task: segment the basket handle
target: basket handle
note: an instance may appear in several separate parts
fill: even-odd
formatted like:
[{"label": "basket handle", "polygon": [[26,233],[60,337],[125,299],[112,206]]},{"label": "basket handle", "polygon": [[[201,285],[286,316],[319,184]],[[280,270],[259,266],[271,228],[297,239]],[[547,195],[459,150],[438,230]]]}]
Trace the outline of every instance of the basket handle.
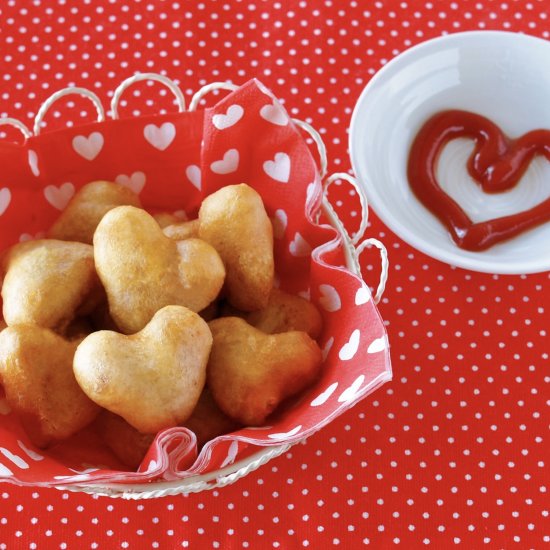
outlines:
[{"label": "basket handle", "polygon": [[97,95],[88,89],[79,87],[67,87],[51,95],[41,106],[35,118],[33,127],[34,135],[37,136],[40,134],[41,125],[47,112],[56,101],[65,96],[74,94],[86,97],[94,104],[97,112],[97,122],[105,122],[105,113],[101,102]]},{"label": "basket handle", "polygon": [[319,171],[321,180],[325,178],[327,171],[328,161],[327,150],[323,140],[318,132],[308,123],[299,119],[292,118],[294,124],[298,126],[310,136],[316,144],[319,156],[320,163],[319,167]]},{"label": "basket handle", "polygon": [[134,84],[139,81],[150,80],[159,82],[168,88],[174,95],[177,101],[179,112],[184,112],[186,108],[185,98],[179,86],[171,79],[163,75],[156,73],[138,73],[126,79],[115,89],[111,103],[111,115],[114,121],[119,118],[118,108],[121,97],[125,90]]},{"label": "basket handle", "polygon": [[9,117],[2,117],[0,120],[0,126],[5,125],[12,126],[16,128],[22,133],[25,138],[25,140],[32,136],[32,133],[28,127],[23,123],[17,119]]},{"label": "basket handle", "polygon": [[364,279],[360,265],[359,258],[363,251],[368,247],[374,246],[379,249],[381,261],[381,269],[379,282],[373,298],[374,303],[378,304],[384,292],[388,276],[389,262],[386,248],[382,242],[374,238],[370,238],[366,239],[357,246],[355,246],[347,231],[326,195],[324,193],[321,205],[324,212],[331,224],[338,232],[342,236],[344,252],[347,267],[358,276]]},{"label": "basket handle", "polygon": [[197,91],[193,96],[190,102],[189,111],[195,111],[199,104],[202,98],[209,93],[215,90],[221,90],[234,91],[238,89],[238,86],[228,82],[214,82],[204,86]]},{"label": "basket handle", "polygon": [[356,179],[347,173],[339,172],[341,173],[335,173],[325,179],[324,186],[324,195],[328,198],[328,190],[331,184],[338,180],[345,180],[353,186],[359,198],[361,204],[362,212],[360,227],[353,237],[348,235],[353,245],[357,245],[363,237],[366,231],[368,224],[368,218],[369,212],[367,200]]},{"label": "basket handle", "polygon": [[373,299],[375,304],[379,302],[384,292],[388,276],[389,264],[387,250],[384,244],[376,238],[368,238],[363,241],[355,250],[358,259],[365,248],[373,246],[379,249],[381,260],[381,270],[379,283]]},{"label": "basket handle", "polygon": [[[389,264],[387,251],[383,243],[374,238],[368,238],[359,244],[364,235],[368,225],[368,203],[365,193],[355,178],[346,173],[335,173],[325,179],[323,173],[323,167],[326,171],[326,164],[327,158],[325,145],[320,135],[312,126],[307,123],[293,119],[294,122],[310,135],[317,145],[321,161],[321,179],[324,180],[323,186],[322,209],[332,225],[342,237],[347,267],[358,276],[364,279],[360,265],[359,257],[366,247],[374,246],[380,250],[381,265],[380,279],[373,300],[375,304],[379,302],[385,289],[388,275]],[[359,197],[362,209],[361,224],[353,239],[338,216],[328,197],[328,189],[335,180],[345,180],[353,186]]]}]

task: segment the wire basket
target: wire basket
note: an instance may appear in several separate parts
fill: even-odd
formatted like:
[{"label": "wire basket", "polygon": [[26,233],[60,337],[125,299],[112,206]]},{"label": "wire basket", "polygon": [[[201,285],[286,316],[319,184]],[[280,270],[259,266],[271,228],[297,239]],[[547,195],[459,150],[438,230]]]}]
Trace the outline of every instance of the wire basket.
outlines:
[{"label": "wire basket", "polygon": [[[48,97],[38,112],[32,132],[21,122],[12,118],[0,119],[0,124],[12,125],[23,133],[24,144],[0,144],[0,160],[11,160],[7,186],[0,186],[0,243],[3,248],[20,240],[34,237],[47,227],[79,187],[94,179],[107,179],[134,187],[147,210],[161,210],[176,204],[188,213],[195,212],[202,198],[221,186],[246,180],[258,190],[274,223],[276,266],[284,266],[280,275],[281,284],[309,297],[323,313],[326,327],[321,342],[325,363],[322,379],[272,425],[258,429],[246,428],[208,442],[195,460],[189,460],[193,455],[193,439],[184,427],[160,432],[138,472],[115,471],[93,459],[65,462],[72,451],[49,453],[34,449],[0,396],[0,448],[0,480],[25,485],[53,486],[60,489],[135,499],[196,492],[230,484],[310,436],[392,377],[386,330],[376,307],[385,289],[388,271],[386,247],[377,239],[365,238],[368,222],[368,205],[363,190],[348,173],[327,174],[327,152],[320,134],[308,123],[290,118],[273,94],[255,79],[239,87],[230,83],[213,83],[203,87],[192,97],[188,110],[183,93],[174,81],[160,74],[142,73],[123,81],[113,93],[109,120],[99,98],[89,90],[71,86]],[[157,80],[175,95],[179,113],[121,120],[117,111],[124,91],[140,80]],[[88,97],[97,110],[97,123],[41,134],[43,119],[56,101],[72,93]],[[348,182],[356,191],[362,209],[359,230],[350,236],[329,199],[329,187],[338,180]],[[362,277],[359,257],[366,247],[377,247],[381,260],[380,278],[373,296]],[[215,90],[226,90],[230,93],[204,112],[197,109],[205,95]],[[317,167],[302,132],[314,141],[319,158]],[[23,207],[37,203],[35,215],[22,217]]]}]

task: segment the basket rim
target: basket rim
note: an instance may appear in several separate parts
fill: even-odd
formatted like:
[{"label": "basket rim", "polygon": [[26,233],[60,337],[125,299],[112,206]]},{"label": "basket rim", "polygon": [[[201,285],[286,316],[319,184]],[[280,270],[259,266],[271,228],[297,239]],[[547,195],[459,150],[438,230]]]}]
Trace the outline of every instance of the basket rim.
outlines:
[{"label": "basket rim", "polygon": [[237,461],[230,465],[205,474],[197,474],[181,479],[166,481],[154,481],[147,483],[79,483],[63,485],[54,485],[53,488],[63,491],[78,492],[99,496],[104,496],[129,500],[151,499],[165,496],[184,495],[200,492],[204,490],[211,490],[231,484],[275,458],[286,452],[292,446],[306,439],[271,447],[266,447],[247,457]]},{"label": "basket rim", "polygon": [[[312,222],[335,230],[335,238],[318,247],[317,251],[326,251],[334,247],[343,246],[347,271],[364,282],[358,259],[364,245],[373,245],[381,250],[382,268],[378,289],[373,297],[373,303],[377,304],[384,290],[387,273],[387,257],[384,246],[375,239],[366,239],[359,245],[367,227],[368,213],[368,205],[363,190],[352,176],[346,173],[335,173],[327,177],[326,172],[326,149],[322,139],[315,129],[305,122],[292,119],[292,121],[309,135],[317,145],[322,169],[319,175],[320,192],[318,197],[309,197],[309,202],[316,205],[316,211],[309,214]],[[7,482],[22,486],[39,486],[50,487],[65,491],[80,492],[100,496],[117,497],[127,499],[145,499],[171,495],[189,494],[228,485],[234,482],[285,452],[293,445],[304,442],[309,435],[282,443],[261,447],[254,453],[229,465],[204,474],[194,474],[174,479],[153,480],[148,482],[123,483],[82,479],[53,484],[36,482],[24,482],[11,478],[0,478],[0,482]],[[355,236],[350,236],[331,204],[327,194],[328,186],[337,179],[346,180],[355,188],[361,201],[362,211],[362,226]],[[43,115],[53,101],[66,94],[83,92],[82,88],[67,88],[53,95],[42,108]],[[157,77],[149,73],[134,76],[121,84],[117,90],[122,91],[134,81]],[[227,83],[213,83],[202,87],[195,96],[209,92],[216,88],[231,89],[226,87]],[[391,364],[387,370],[381,374],[376,384],[367,393],[391,379]],[[318,219],[322,211],[328,219],[329,224],[320,224]],[[104,116],[98,107],[98,119]]]}]

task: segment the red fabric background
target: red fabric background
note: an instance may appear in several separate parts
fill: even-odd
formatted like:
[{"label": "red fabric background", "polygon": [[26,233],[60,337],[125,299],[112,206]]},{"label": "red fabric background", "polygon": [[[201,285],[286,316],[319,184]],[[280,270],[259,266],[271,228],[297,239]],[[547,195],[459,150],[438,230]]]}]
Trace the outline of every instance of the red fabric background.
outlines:
[{"label": "red fabric background", "polygon": [[[382,239],[389,248],[391,265],[388,287],[379,308],[386,323],[392,348],[394,380],[317,434],[234,485],[208,493],[143,502],[124,502],[47,490],[0,485],[0,548],[131,548],[314,548],[331,545],[345,548],[407,546],[415,548],[462,544],[475,548],[538,548],[549,542],[547,453],[548,273],[527,276],[493,276],[453,268],[421,255],[392,234],[372,214],[369,235]],[[9,1],[2,4],[0,114],[17,117],[30,125],[42,101],[60,88],[74,84],[91,88],[107,105],[110,93],[120,81],[137,71],[159,71],[177,80],[188,97],[206,82],[230,80],[239,84],[257,76],[283,101],[291,116],[308,120],[321,131],[329,149],[329,170],[350,170],[346,134],[352,109],[362,88],[382,64],[414,44],[443,33],[477,29],[504,29],[549,38],[549,9],[546,2],[312,2],[158,2],[113,3],[105,1],[64,3],[39,0],[33,3]],[[159,86],[142,84],[125,94],[122,115],[153,114],[172,107],[170,97]],[[77,126],[94,118],[84,98],[54,107],[46,118],[50,129],[68,121]],[[357,228],[359,207],[348,186],[333,187],[332,198],[350,230]],[[377,255],[367,253],[363,259],[365,273],[372,286],[377,281]]]}]

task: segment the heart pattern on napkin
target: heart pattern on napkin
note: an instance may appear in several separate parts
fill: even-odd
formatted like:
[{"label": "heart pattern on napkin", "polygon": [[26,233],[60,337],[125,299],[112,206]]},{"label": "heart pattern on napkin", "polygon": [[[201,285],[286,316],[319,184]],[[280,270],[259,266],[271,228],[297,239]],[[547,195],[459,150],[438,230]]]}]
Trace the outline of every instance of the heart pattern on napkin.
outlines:
[{"label": "heart pattern on napkin", "polygon": [[229,128],[233,126],[244,116],[244,110],[239,104],[235,104],[230,106],[227,110],[225,114],[217,114],[212,117],[212,122],[215,127],[219,130],[223,130]]},{"label": "heart pattern on napkin", "polygon": [[221,160],[214,161],[211,165],[211,169],[214,173],[222,175],[231,173],[236,171],[238,167],[239,163],[239,153],[237,149],[230,149],[226,151]]},{"label": "heart pattern on napkin", "polygon": [[369,288],[366,286],[362,286],[356,291],[355,298],[355,303],[357,306],[362,305],[370,301],[371,297],[371,293]]},{"label": "heart pattern on napkin", "polygon": [[281,126],[286,126],[289,120],[287,115],[283,109],[283,108],[274,102],[273,104],[268,104],[262,107],[260,111],[260,116],[265,120],[273,124]]},{"label": "heart pattern on napkin", "polygon": [[264,161],[263,168],[266,174],[275,180],[283,183],[287,183],[290,177],[291,163],[290,157],[285,153],[279,152],[274,155],[274,160]]},{"label": "heart pattern on napkin", "polygon": [[345,343],[342,347],[339,352],[339,359],[346,361],[351,360],[356,354],[359,348],[360,338],[361,334],[359,329],[355,329],[350,336],[349,341]]},{"label": "heart pattern on napkin", "polygon": [[28,160],[30,169],[34,176],[39,177],[40,173],[40,171],[38,165],[38,158],[37,153],[33,150],[29,150],[28,153]]},{"label": "heart pattern on napkin", "polygon": [[306,241],[302,235],[299,232],[295,234],[293,241],[289,245],[289,250],[292,255],[296,257],[306,257],[311,254],[312,248],[310,244]]},{"label": "heart pattern on napkin", "polygon": [[237,456],[238,452],[238,440],[237,442],[236,440],[231,442],[228,452],[227,456],[224,460],[221,465],[221,469],[231,464],[233,464]]},{"label": "heart pattern on napkin", "polygon": [[272,221],[273,228],[274,238],[279,239],[283,238],[286,228],[288,224],[288,217],[286,213],[283,209],[277,209],[274,214]]},{"label": "heart pattern on napkin", "polygon": [[323,363],[327,358],[334,344],[334,338],[332,335],[327,341],[323,347],[322,349],[322,353]]},{"label": "heart pattern on napkin", "polygon": [[201,170],[199,166],[195,165],[191,165],[186,168],[186,175],[190,182],[200,191],[202,182]]},{"label": "heart pattern on napkin", "polygon": [[323,405],[330,397],[338,387],[338,382],[335,382],[330,385],[320,394],[313,400],[311,401],[310,406],[315,407]]},{"label": "heart pattern on napkin", "polygon": [[27,242],[29,241],[41,239],[45,237],[45,233],[44,231],[40,231],[33,235],[34,234],[26,233],[22,233],[19,238],[19,242]]},{"label": "heart pattern on napkin", "polygon": [[140,194],[144,187],[146,182],[146,175],[140,171],[135,171],[131,175],[121,174],[115,178],[115,182],[131,190],[136,194]]},{"label": "heart pattern on napkin", "polygon": [[339,402],[348,402],[353,401],[356,397],[359,390],[363,384],[365,377],[362,373],[354,381],[351,385],[342,392],[338,399]]},{"label": "heart pattern on napkin", "polygon": [[0,216],[4,214],[4,213],[7,209],[11,201],[11,192],[8,188],[4,187],[4,188],[0,189]]},{"label": "heart pattern on napkin", "polygon": [[384,335],[372,341],[370,345],[369,345],[367,349],[367,353],[371,354],[380,352],[386,349],[387,345],[387,339]]},{"label": "heart pattern on napkin", "polygon": [[285,439],[289,437],[291,437],[299,433],[303,426],[299,425],[286,432],[268,434],[268,438],[269,438],[273,440],[278,440]]},{"label": "heart pattern on napkin", "polygon": [[13,453],[9,450],[3,447],[0,447],[0,453],[19,468],[22,469],[29,469],[29,464],[22,458],[20,456]]},{"label": "heart pattern on napkin", "polygon": [[320,304],[326,311],[330,312],[334,312],[340,310],[342,306],[341,299],[339,294],[337,290],[332,285],[326,284],[321,284],[319,288],[321,295],[319,299]]},{"label": "heart pattern on napkin", "polygon": [[72,145],[75,152],[87,160],[92,161],[98,156],[102,149],[104,144],[104,138],[102,134],[96,131],[87,136],[78,135],[73,138]]},{"label": "heart pattern on napkin", "polygon": [[44,189],[44,196],[50,205],[59,210],[63,210],[74,195],[75,193],[75,186],[71,183],[64,183],[60,186],[50,185]]},{"label": "heart pattern on napkin", "polygon": [[146,141],[155,148],[161,151],[166,150],[172,143],[176,135],[176,129],[173,123],[169,122],[165,122],[159,126],[151,123],[146,125],[143,131]]}]

